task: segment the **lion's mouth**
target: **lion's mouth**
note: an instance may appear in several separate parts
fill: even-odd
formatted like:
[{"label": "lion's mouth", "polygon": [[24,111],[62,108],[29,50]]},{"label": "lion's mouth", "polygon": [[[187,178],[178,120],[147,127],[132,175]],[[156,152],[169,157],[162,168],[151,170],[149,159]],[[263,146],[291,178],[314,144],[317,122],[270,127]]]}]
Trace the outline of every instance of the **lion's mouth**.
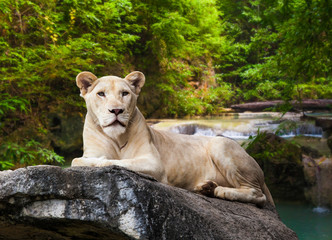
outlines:
[{"label": "lion's mouth", "polygon": [[119,126],[125,127],[125,124],[124,124],[118,120],[116,118],[116,120],[105,126],[103,126],[104,128],[112,126],[121,125]]}]

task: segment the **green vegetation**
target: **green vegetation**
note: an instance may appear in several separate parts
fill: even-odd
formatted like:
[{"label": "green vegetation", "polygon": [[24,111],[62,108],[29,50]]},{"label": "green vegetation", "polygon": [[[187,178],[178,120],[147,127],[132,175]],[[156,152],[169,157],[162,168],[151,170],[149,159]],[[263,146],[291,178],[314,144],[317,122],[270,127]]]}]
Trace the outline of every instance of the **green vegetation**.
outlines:
[{"label": "green vegetation", "polygon": [[302,161],[301,163],[302,155],[302,151],[300,147],[291,142],[271,133],[262,132],[258,132],[256,137],[251,138],[247,146],[246,150],[257,162],[263,170],[265,177],[265,181],[274,198],[292,200],[305,200],[303,191],[305,184]]},{"label": "green vegetation", "polygon": [[[234,103],[248,101],[282,99],[287,100],[309,98],[332,98],[331,63],[332,39],[331,0],[248,0],[242,1],[220,0],[119,0],[106,1],[96,0],[49,0],[1,0],[0,5],[0,65],[1,73],[0,96],[0,158],[15,164],[23,151],[35,151],[34,159],[38,159],[38,149],[27,145],[30,140],[39,143],[47,149],[51,149],[49,114],[57,112],[68,115],[74,112],[84,113],[84,103],[80,98],[74,79],[80,71],[90,71],[98,76],[111,75],[124,76],[133,70],[139,70],[145,73],[147,82],[139,101],[140,108],[146,117],[179,117],[187,115],[217,114],[220,109]],[[54,160],[59,159],[50,152],[48,154]],[[8,154],[9,149],[17,149]]]},{"label": "green vegetation", "polygon": [[5,160],[0,160],[0,170],[5,170],[11,168],[15,166],[35,165],[43,163],[47,163],[49,164],[56,163],[60,163],[60,164],[64,163],[64,158],[58,155],[53,151],[40,147],[40,143],[33,140],[25,142],[24,146],[13,143],[7,142],[0,147],[0,151],[1,155]]}]

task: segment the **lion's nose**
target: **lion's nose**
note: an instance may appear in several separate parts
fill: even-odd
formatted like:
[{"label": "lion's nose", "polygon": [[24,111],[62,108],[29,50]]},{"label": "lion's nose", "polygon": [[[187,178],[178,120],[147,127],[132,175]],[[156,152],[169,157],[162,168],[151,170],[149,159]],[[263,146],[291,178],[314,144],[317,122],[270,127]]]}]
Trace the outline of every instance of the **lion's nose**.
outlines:
[{"label": "lion's nose", "polygon": [[124,110],[122,109],[113,109],[108,111],[110,111],[110,112],[115,114],[116,116],[124,112]]}]

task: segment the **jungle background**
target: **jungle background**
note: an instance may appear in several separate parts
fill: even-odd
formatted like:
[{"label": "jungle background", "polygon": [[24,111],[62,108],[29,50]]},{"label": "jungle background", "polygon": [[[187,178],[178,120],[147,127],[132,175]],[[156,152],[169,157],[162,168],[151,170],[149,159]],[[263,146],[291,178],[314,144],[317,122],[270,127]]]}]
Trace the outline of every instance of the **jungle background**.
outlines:
[{"label": "jungle background", "polygon": [[4,169],[45,162],[63,162],[64,158],[54,152],[55,141],[52,137],[57,125],[52,115],[70,116],[74,114],[85,115],[85,104],[75,83],[75,76],[82,71],[92,71],[96,76],[115,75],[122,77],[134,70],[142,71],[146,76],[146,84],[139,98],[139,107],[146,118],[180,117],[198,115],[216,115],[234,103],[281,99],[287,101],[292,100],[332,98],[331,56],[332,28],[332,0],[114,0],[110,1],[94,0],[0,0],[0,7],[0,169]]}]

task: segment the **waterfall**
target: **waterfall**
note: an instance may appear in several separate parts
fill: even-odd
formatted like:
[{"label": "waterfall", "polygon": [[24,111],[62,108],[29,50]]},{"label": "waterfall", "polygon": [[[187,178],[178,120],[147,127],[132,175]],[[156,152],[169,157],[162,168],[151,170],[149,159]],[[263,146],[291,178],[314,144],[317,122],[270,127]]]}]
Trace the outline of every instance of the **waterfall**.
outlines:
[{"label": "waterfall", "polygon": [[296,123],[296,127],[292,129],[286,130],[283,131],[283,134],[281,134],[281,137],[288,138],[300,135],[304,136],[313,137],[322,137],[323,132],[321,127],[318,127],[313,124],[315,123],[307,122],[298,122],[300,123]]},{"label": "waterfall", "polygon": [[[209,126],[192,121],[187,123],[186,122],[173,125],[167,129],[169,130],[178,133],[190,135],[211,136],[223,136],[237,140],[243,140],[247,139],[251,136],[257,135],[258,130],[270,132],[274,133],[278,128],[280,124],[272,121],[267,121],[263,122],[259,121],[246,122],[233,128],[223,126],[223,123],[217,124],[213,126]],[[278,135],[284,138],[289,138],[300,135],[304,136],[317,137],[322,137],[322,129],[319,127],[317,127],[312,123],[303,122],[305,123],[297,123],[295,128],[288,129],[280,131]]]},{"label": "waterfall", "polygon": [[317,196],[318,206],[314,208],[313,207],[313,212],[320,214],[325,214],[330,212],[330,209],[323,206],[322,205],[321,192],[322,194],[322,187],[321,168],[320,169],[319,165],[315,164],[316,170],[316,178],[317,192]]}]

